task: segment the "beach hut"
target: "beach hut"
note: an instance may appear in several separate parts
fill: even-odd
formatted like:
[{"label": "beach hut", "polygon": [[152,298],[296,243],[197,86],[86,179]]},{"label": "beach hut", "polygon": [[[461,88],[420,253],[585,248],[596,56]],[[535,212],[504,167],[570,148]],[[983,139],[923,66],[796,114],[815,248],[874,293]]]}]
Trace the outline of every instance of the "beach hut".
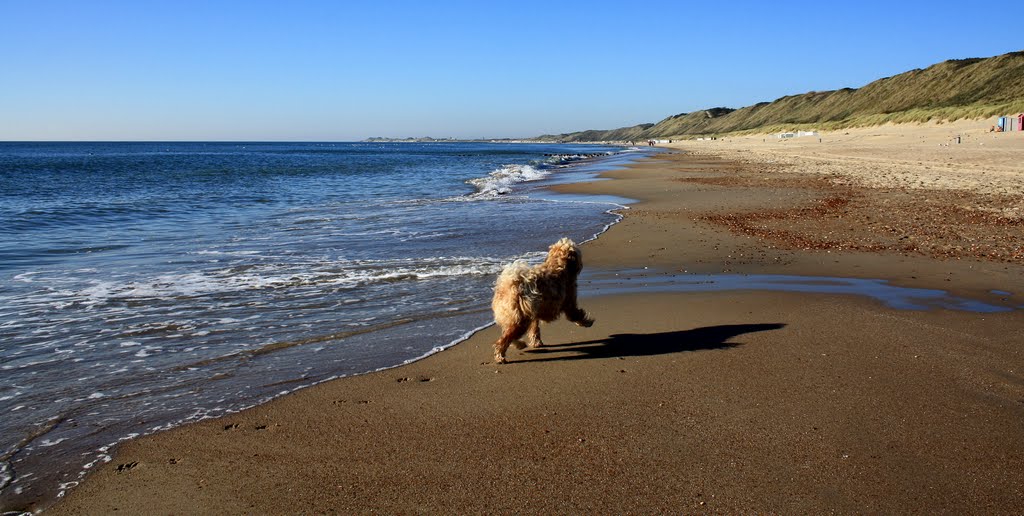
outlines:
[{"label": "beach hut", "polygon": [[998,118],[997,125],[1001,132],[1019,131],[1024,130],[1024,113],[1000,117]]}]

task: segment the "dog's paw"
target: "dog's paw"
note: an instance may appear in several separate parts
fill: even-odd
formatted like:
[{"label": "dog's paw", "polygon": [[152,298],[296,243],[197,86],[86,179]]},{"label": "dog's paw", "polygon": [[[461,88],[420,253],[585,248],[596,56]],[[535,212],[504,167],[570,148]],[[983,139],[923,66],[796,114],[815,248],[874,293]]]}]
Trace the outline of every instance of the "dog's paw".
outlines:
[{"label": "dog's paw", "polygon": [[502,364],[506,363],[506,359],[504,356],[496,355],[494,360],[496,364]]},{"label": "dog's paw", "polygon": [[592,319],[585,319],[585,320],[578,323],[577,324],[582,327],[590,327],[596,322]]}]

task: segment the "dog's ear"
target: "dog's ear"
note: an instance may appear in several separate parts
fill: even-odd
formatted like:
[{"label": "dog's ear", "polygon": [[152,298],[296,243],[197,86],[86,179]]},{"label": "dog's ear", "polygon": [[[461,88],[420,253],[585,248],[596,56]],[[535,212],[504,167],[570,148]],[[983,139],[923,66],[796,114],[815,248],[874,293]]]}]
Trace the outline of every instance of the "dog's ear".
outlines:
[{"label": "dog's ear", "polygon": [[580,251],[575,245],[566,251],[566,267],[573,275],[578,275],[582,269],[582,256]]}]

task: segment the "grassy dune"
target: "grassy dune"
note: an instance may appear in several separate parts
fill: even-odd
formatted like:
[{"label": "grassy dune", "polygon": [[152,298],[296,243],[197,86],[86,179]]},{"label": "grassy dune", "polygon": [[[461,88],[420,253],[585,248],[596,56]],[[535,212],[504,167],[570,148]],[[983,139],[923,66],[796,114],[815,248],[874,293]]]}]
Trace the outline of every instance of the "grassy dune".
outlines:
[{"label": "grassy dune", "polygon": [[593,130],[538,137],[544,140],[580,141],[641,140],[653,138],[684,138],[699,135],[712,135],[806,129],[831,129],[878,125],[889,122],[905,123],[985,118],[1024,111],[1024,50],[988,58],[950,60],[928,67],[877,80],[859,89],[846,88],[832,91],[804,93],[737,109],[716,108],[671,116],[655,124],[645,124],[611,130]]}]

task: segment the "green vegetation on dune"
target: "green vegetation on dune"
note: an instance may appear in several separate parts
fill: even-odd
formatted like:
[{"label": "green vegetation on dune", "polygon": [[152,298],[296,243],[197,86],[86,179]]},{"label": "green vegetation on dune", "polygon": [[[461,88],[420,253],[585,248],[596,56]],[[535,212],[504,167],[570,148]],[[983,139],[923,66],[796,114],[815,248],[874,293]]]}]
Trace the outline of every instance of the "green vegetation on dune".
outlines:
[{"label": "green vegetation on dune", "polygon": [[[645,138],[643,135],[656,125],[648,123],[639,125],[611,130],[591,130],[572,133],[575,137],[571,141],[621,141],[636,140]],[[538,138],[544,140],[550,140],[563,139],[561,135],[546,135]]]},{"label": "green vegetation on dune", "polygon": [[805,129],[835,129],[851,127],[879,125],[889,122],[904,123],[974,119],[1024,112],[1024,50],[988,58],[950,60],[928,67],[877,80],[859,89],[846,88],[838,90],[794,95],[737,109],[717,108],[671,116],[655,124],[644,124],[612,130],[592,130],[556,135],[540,136],[539,140],[584,141],[612,141],[658,139],[734,133],[770,132]]}]

